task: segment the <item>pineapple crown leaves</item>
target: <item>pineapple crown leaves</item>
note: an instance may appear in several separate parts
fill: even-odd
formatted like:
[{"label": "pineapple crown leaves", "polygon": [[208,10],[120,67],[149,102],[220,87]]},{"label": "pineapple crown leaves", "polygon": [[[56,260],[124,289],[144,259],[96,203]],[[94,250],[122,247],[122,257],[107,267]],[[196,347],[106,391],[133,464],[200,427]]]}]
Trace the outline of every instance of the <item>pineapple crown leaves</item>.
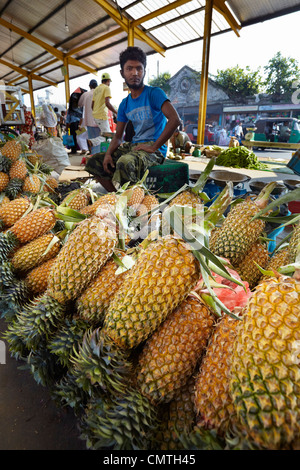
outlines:
[{"label": "pineapple crown leaves", "polygon": [[4,155],[0,154],[0,171],[3,172],[8,173],[12,165],[12,160],[8,158]]},{"label": "pineapple crown leaves", "polygon": [[188,432],[181,433],[178,437],[184,449],[195,450],[224,450],[226,445],[225,441],[219,437],[216,430],[206,430],[196,425],[191,432],[187,433]]},{"label": "pineapple crown leaves", "polygon": [[156,406],[152,405],[147,398],[143,396],[137,391],[131,388],[127,388],[126,394],[120,395],[113,395],[109,398],[90,400],[86,408],[86,412],[81,422],[82,438],[87,439],[88,447],[93,449],[112,448],[115,450],[145,450],[150,446],[151,438],[158,428],[159,421]]},{"label": "pineapple crown leaves", "polygon": [[128,359],[129,355],[117,348],[101,330],[98,328],[94,330],[90,329],[85,332],[82,343],[78,347],[78,349],[74,349],[70,361],[72,365],[72,369],[77,381],[78,385],[82,387],[85,391],[91,392],[94,385],[98,386],[105,392],[109,392],[113,393],[119,392],[124,393],[127,387],[128,379],[132,372],[132,365]]},{"label": "pineapple crown leaves", "polygon": [[216,157],[212,157],[209,161],[204,170],[201,174],[196,183],[191,190],[194,193],[198,195],[203,192],[204,187],[214,166],[216,161]]},{"label": "pineapple crown leaves", "polygon": [[195,257],[199,262],[200,268],[204,283],[214,301],[215,308],[215,312],[219,317],[222,311],[236,319],[240,319],[233,314],[218,298],[212,288],[210,282],[213,277],[212,272],[218,274],[234,283],[239,285],[246,289],[244,284],[236,278],[232,277],[225,267],[224,262],[221,258],[215,255],[207,248],[208,244],[208,237],[202,233],[194,231],[189,231],[185,225],[182,215],[182,207],[177,205],[167,208],[165,216],[176,233],[189,245],[191,250]]},{"label": "pineapple crown leaves", "polygon": [[[299,200],[300,198],[300,188],[297,188],[293,190],[274,200],[259,211],[252,219],[253,220],[257,218],[261,218],[261,216],[283,204],[285,204],[289,202]],[[298,217],[299,213],[296,217],[294,214],[294,218]],[[292,218],[291,220],[287,223],[291,223]],[[265,187],[263,191],[267,189]],[[273,184],[276,185],[276,182]],[[277,219],[279,222],[281,221]],[[268,183],[271,184],[273,183]]]}]

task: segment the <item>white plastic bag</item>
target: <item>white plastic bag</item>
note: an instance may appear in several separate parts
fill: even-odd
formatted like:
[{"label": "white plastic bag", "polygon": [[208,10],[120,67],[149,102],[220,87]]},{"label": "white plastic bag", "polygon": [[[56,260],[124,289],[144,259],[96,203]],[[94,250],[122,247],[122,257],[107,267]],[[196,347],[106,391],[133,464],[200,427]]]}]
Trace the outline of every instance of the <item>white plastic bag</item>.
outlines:
[{"label": "white plastic bag", "polygon": [[51,137],[37,142],[32,146],[32,150],[43,156],[43,161],[60,175],[65,168],[70,165],[70,161],[66,150],[60,138]]}]

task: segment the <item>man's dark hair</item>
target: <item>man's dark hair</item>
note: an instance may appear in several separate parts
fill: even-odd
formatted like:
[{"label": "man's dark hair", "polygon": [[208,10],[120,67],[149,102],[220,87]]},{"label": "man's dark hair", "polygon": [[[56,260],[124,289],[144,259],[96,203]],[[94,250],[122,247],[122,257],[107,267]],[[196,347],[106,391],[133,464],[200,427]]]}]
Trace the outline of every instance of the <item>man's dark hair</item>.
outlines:
[{"label": "man's dark hair", "polygon": [[146,61],[147,63],[146,55],[142,49],[138,47],[128,47],[128,48],[121,52],[120,55],[120,62],[121,70],[123,70],[125,63],[129,60],[133,60],[138,61],[142,63],[144,67],[145,70],[146,68]]}]

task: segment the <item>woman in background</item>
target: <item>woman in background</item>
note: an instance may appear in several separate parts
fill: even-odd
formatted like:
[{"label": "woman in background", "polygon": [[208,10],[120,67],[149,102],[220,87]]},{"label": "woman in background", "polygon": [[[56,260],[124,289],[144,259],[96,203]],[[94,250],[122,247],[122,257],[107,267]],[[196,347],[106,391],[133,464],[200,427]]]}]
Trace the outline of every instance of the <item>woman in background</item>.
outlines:
[{"label": "woman in background", "polygon": [[57,118],[55,113],[51,105],[49,104],[44,103],[42,106],[43,113],[41,117],[40,118],[40,122],[46,129],[47,133],[49,133],[52,137],[56,137],[57,135]]}]

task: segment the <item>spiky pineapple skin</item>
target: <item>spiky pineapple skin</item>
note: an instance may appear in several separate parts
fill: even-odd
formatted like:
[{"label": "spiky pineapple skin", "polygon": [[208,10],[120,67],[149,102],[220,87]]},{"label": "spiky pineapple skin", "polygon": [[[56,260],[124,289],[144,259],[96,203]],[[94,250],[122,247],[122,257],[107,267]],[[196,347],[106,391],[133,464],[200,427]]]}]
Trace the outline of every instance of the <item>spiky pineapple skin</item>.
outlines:
[{"label": "spiky pineapple skin", "polygon": [[152,243],[142,252],[130,273],[112,300],[107,310],[104,326],[105,333],[122,348],[127,349],[135,347],[147,338],[167,316],[174,309],[181,303],[195,285],[199,277],[199,265],[189,248],[182,240],[172,236],[166,236]]},{"label": "spiky pineapple skin", "polygon": [[300,222],[298,222],[298,223],[295,227],[294,225],[293,231],[289,244],[289,261],[290,263],[294,263],[296,258],[297,251],[300,244]]},{"label": "spiky pineapple skin", "polygon": [[158,403],[162,402],[166,403],[173,399],[178,390],[184,385],[189,377],[193,372],[199,359],[205,348],[213,327],[214,322],[214,318],[209,309],[201,301],[189,295],[167,318],[158,328],[148,340],[145,345],[139,359],[137,367],[137,384],[142,393],[154,402]]},{"label": "spiky pineapple skin", "polygon": [[231,208],[222,225],[215,235],[211,247],[212,252],[217,255],[229,259],[234,266],[238,265],[247,252],[262,232],[266,223],[259,219],[251,220],[253,216],[259,212],[259,210],[255,202],[249,198]]},{"label": "spiky pineapple skin", "polygon": [[[288,264],[289,260],[289,247],[286,247],[278,251],[270,258],[268,263],[265,268],[266,270],[271,271],[275,270],[277,272],[279,268]],[[273,277],[269,275],[265,275],[260,279],[260,283],[261,282],[271,277]]]},{"label": "spiky pineapple skin", "polygon": [[8,174],[4,172],[0,172],[0,192],[1,192],[5,190],[8,184],[10,179]]},{"label": "spiky pineapple skin", "polygon": [[113,207],[115,206],[117,199],[116,194],[114,193],[109,193],[102,196],[101,196],[92,204],[82,208],[80,211],[82,214],[89,215],[95,215],[98,209],[99,208],[107,206],[105,205],[110,205]]},{"label": "spiky pineapple skin", "polygon": [[81,222],[71,234],[57,256],[57,260],[50,273],[48,290],[50,295],[54,298],[63,303],[78,297],[92,280],[112,255],[117,242],[117,238],[115,228],[107,218],[101,219],[96,215]]},{"label": "spiky pineapple skin", "polygon": [[103,323],[106,311],[112,297],[119,288],[123,282],[127,272],[116,274],[118,266],[113,259],[107,261],[107,262],[86,289],[76,301],[78,316],[84,320],[96,326]]},{"label": "spiky pineapple skin", "polygon": [[42,294],[47,290],[49,274],[52,267],[55,262],[55,257],[54,257],[34,268],[26,274],[25,282],[30,292],[31,292],[35,295]]},{"label": "spiky pineapple skin", "polygon": [[13,162],[17,160],[21,154],[22,148],[20,143],[14,140],[13,140],[5,143],[1,150],[2,155],[6,156],[8,158]]},{"label": "spiky pineapple skin", "polygon": [[146,195],[145,195],[141,202],[141,203],[138,207],[136,215],[139,216],[145,214],[159,205],[159,201],[158,200],[154,195],[148,194]]},{"label": "spiky pineapple skin", "polygon": [[243,314],[242,324],[239,329],[234,348],[230,376],[230,391],[239,420],[248,437],[261,449],[275,450],[287,448],[300,434],[300,425],[299,403],[300,395],[299,349],[300,333],[300,282],[292,278],[280,276],[260,283],[254,292]]},{"label": "spiky pineapple skin", "polygon": [[240,276],[242,280],[248,282],[250,289],[254,289],[257,284],[262,277],[262,273],[261,272],[255,263],[257,263],[261,268],[265,268],[269,260],[269,253],[267,248],[265,244],[258,241],[252,245],[247,253],[240,263],[236,266],[236,270]]},{"label": "spiky pineapple skin", "polygon": [[23,215],[29,207],[30,203],[29,199],[23,198],[18,198],[11,201],[4,205],[0,207],[0,219],[5,227],[10,227],[16,223]]},{"label": "spiky pineapple skin", "polygon": [[24,244],[42,235],[51,230],[54,226],[57,220],[55,214],[54,210],[46,207],[43,207],[36,209],[17,221],[9,230],[12,234],[13,233],[19,242],[19,243]]},{"label": "spiky pineapple skin", "polygon": [[27,192],[35,194],[38,194],[41,188],[41,182],[38,176],[34,174],[32,174],[30,175],[25,177],[23,186],[22,188],[23,192]]},{"label": "spiky pineapple skin", "polygon": [[9,177],[12,178],[18,178],[24,180],[25,180],[27,173],[28,172],[27,167],[24,161],[20,160],[16,160],[12,165],[9,171]]},{"label": "spiky pineapple skin", "polygon": [[228,315],[224,315],[216,324],[200,366],[195,383],[195,406],[198,425],[207,429],[216,429],[219,434],[224,435],[233,419],[235,412],[229,389],[230,368],[234,344],[241,321],[233,318]]},{"label": "spiky pineapple skin", "polygon": [[[11,260],[11,262],[15,270],[19,272],[25,272],[54,257],[57,255],[60,249],[60,240],[55,241],[49,250],[48,248],[49,244],[53,241],[54,235],[51,233],[46,233],[26,244],[18,249],[14,254]],[[48,250],[46,254],[47,248]]]},{"label": "spiky pineapple skin", "polygon": [[75,210],[79,210],[87,206],[90,200],[89,193],[87,189],[81,188],[80,190],[76,189],[72,191],[66,196],[62,202],[66,202],[66,205],[71,208]]},{"label": "spiky pineapple skin", "polygon": [[178,205],[187,206],[185,205],[190,206],[194,208],[198,208],[196,207],[203,204],[203,203],[202,199],[191,191],[190,190],[186,190],[176,196],[170,201],[169,206]]}]

